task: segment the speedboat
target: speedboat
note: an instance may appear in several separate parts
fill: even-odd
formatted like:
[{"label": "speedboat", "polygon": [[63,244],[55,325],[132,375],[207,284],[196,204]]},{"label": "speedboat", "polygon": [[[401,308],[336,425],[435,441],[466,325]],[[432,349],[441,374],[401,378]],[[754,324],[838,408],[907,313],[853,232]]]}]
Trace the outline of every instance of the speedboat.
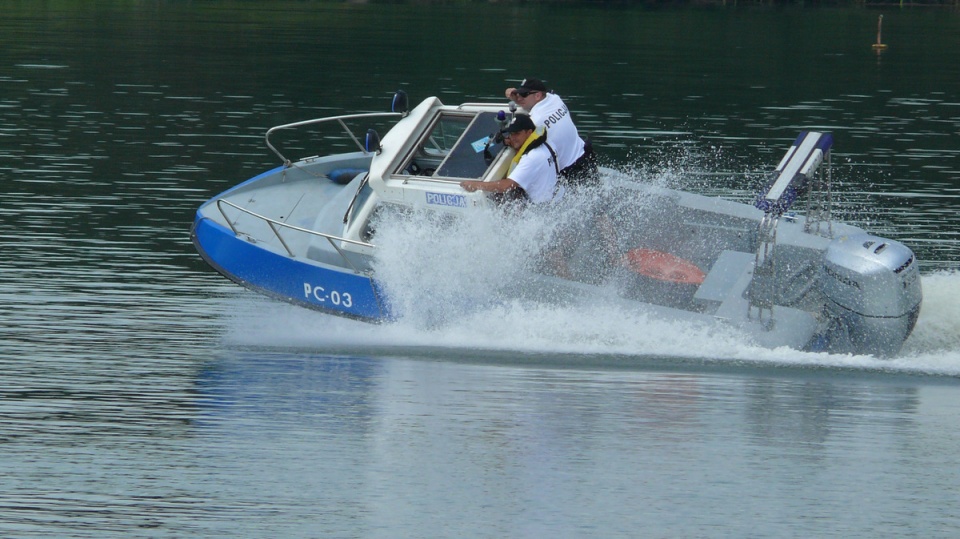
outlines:
[{"label": "speedboat", "polygon": [[[645,183],[612,168],[601,167],[608,218],[616,225],[618,271],[630,277],[618,281],[615,302],[662,319],[731,327],[759,346],[821,352],[896,356],[916,323],[922,299],[918,260],[907,246],[834,219],[831,164],[832,134],[803,130],[768,175],[753,204]],[[496,136],[516,111],[503,103],[444,104],[434,96],[409,109],[406,93],[397,92],[388,111],[332,116],[276,126],[266,131],[266,145],[283,163],[211,198],[198,209],[190,236],[203,259],[230,280],[266,295],[312,309],[370,322],[387,322],[397,319],[390,298],[375,272],[379,216],[385,209],[437,212],[455,218],[479,211],[497,211],[498,202],[482,192],[467,192],[459,186],[463,179],[493,181],[503,178],[515,153]],[[523,293],[546,301],[591,295],[605,282],[594,250],[571,253],[567,272],[536,271]],[[290,159],[277,146],[280,135],[332,128],[351,146],[337,153]],[[383,136],[369,125],[386,126]],[[635,201],[642,201],[644,211],[637,211]],[[629,210],[629,219],[617,218]]]}]

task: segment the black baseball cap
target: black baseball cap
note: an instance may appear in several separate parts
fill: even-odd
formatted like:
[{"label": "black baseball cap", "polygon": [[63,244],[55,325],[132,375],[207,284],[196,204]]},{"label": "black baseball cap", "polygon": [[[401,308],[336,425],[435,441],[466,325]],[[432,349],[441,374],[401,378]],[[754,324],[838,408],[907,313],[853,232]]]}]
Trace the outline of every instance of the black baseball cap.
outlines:
[{"label": "black baseball cap", "polygon": [[532,78],[527,78],[522,81],[520,85],[517,89],[518,92],[549,92],[546,86],[540,79]]},{"label": "black baseball cap", "polygon": [[509,125],[501,130],[501,133],[505,134],[510,133],[515,133],[521,131],[528,130],[532,131],[536,129],[535,125],[530,117],[525,114],[517,114]]}]

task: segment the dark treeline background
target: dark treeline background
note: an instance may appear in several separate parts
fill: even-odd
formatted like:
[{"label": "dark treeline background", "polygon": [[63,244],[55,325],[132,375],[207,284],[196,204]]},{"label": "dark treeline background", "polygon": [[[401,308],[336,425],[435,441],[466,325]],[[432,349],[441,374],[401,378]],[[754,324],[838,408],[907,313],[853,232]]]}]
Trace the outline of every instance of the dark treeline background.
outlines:
[{"label": "dark treeline background", "polygon": [[[960,8],[960,0],[304,0],[300,3],[335,4],[470,4],[556,4],[594,6],[600,5],[615,6],[679,7],[688,6],[724,6],[728,7],[747,6],[766,6],[770,7],[785,6],[823,6],[881,8],[897,7],[902,8],[934,8],[939,7]],[[20,0],[12,0],[7,3],[20,9],[29,8],[44,11],[53,8],[83,4],[75,0],[53,0],[24,2]],[[281,3],[288,0],[238,0],[244,4],[262,4]],[[167,4],[170,0],[155,0],[158,7]],[[202,4],[193,0],[184,0],[178,4]],[[107,5],[121,3],[107,0],[102,3]]]}]

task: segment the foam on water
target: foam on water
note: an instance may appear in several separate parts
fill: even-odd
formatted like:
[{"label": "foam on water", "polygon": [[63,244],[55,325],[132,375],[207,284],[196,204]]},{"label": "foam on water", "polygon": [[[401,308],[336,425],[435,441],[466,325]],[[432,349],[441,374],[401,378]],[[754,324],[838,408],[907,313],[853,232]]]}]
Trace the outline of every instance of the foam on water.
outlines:
[{"label": "foam on water", "polygon": [[756,346],[732,329],[700,326],[652,318],[641,312],[630,312],[600,304],[552,306],[527,304],[517,301],[483,308],[442,325],[425,326],[405,319],[390,324],[374,325],[317,313],[245,294],[238,312],[257,312],[256,324],[251,315],[238,314],[226,339],[230,345],[302,348],[376,349],[425,347],[458,350],[515,351],[519,353],[606,355],[626,365],[649,358],[671,357],[736,362],[754,362],[775,365],[845,368],[942,375],[960,375],[960,316],[956,304],[935,296],[939,291],[955,298],[960,288],[960,273],[924,276],[924,288],[934,297],[925,301],[916,329],[898,357],[887,359],[863,356],[803,352],[787,348],[768,349]]},{"label": "foam on water", "polygon": [[960,375],[960,273],[944,271],[922,275],[925,299],[918,324],[899,357],[891,359],[803,352],[786,348],[768,349],[753,345],[737,330],[724,326],[704,326],[656,319],[628,304],[618,303],[615,281],[598,288],[595,294],[573,301],[543,302],[524,294],[525,281],[542,256],[545,247],[573,228],[568,219],[582,219],[576,212],[548,212],[530,211],[513,214],[491,211],[474,213],[463,219],[450,219],[431,212],[384,215],[377,229],[378,258],[374,269],[399,319],[389,324],[374,325],[343,319],[277,303],[238,308],[258,314],[256,324],[241,314],[227,340],[234,344],[306,348],[423,347],[456,350],[514,351],[520,353],[607,356],[626,363],[666,357],[783,365]]},{"label": "foam on water", "polygon": [[464,219],[453,219],[431,212],[383,216],[377,232],[378,256],[374,270],[390,301],[392,311],[408,323],[420,326],[446,326],[488,304],[500,304],[511,299],[508,290],[529,272],[542,246],[550,242],[558,224],[548,215],[531,212],[506,215],[491,211],[473,212]]}]

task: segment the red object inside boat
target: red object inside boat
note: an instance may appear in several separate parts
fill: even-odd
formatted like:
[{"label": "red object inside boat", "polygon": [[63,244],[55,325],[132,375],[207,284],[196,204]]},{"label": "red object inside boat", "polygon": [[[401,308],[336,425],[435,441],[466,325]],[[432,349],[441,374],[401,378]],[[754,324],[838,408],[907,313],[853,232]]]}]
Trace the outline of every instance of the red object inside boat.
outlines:
[{"label": "red object inside boat", "polygon": [[706,274],[691,262],[676,256],[664,252],[648,249],[637,248],[627,252],[623,259],[626,266],[634,272],[657,280],[675,283],[692,284],[702,284]]}]

